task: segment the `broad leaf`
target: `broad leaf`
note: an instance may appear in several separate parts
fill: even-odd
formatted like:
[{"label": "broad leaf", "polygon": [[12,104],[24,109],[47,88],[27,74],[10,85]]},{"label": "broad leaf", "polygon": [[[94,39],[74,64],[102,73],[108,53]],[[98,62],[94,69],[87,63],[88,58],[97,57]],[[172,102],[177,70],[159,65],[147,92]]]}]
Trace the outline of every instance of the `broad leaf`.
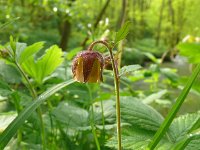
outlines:
[{"label": "broad leaf", "polygon": [[18,70],[13,66],[5,63],[4,61],[0,60],[0,77],[2,77],[6,82],[11,83],[20,83],[21,81],[21,76]]},{"label": "broad leaf", "polygon": [[119,76],[125,75],[132,72],[137,70],[142,68],[141,67],[140,65],[127,65],[129,66],[125,66],[120,69]]},{"label": "broad leaf", "polygon": [[45,54],[36,60],[35,61],[34,56],[29,57],[29,58],[22,63],[22,65],[25,71],[33,78],[39,83],[41,84],[44,78],[51,74],[63,61],[62,54],[63,56],[63,54],[62,50],[55,45],[47,49]]},{"label": "broad leaf", "polygon": [[143,129],[154,131],[158,131],[157,130],[163,121],[164,120],[162,116],[155,110],[151,107],[147,105],[146,105],[138,100],[131,97],[121,97],[121,112],[122,118],[125,122],[130,124],[134,126],[137,126]]},{"label": "broad leaf", "polygon": [[27,47],[21,52],[20,53],[18,57],[19,57],[18,60],[19,64],[21,64],[26,60],[28,59],[40,50],[41,50],[42,47],[43,49],[44,42],[38,42],[36,43],[35,43]]},{"label": "broad leaf", "polygon": [[[111,100],[105,100],[107,101],[102,101],[103,108],[104,118],[105,123],[109,125],[111,124],[115,124],[116,119],[115,108],[115,102]],[[96,102],[94,106],[93,105],[94,109],[94,116],[95,124],[100,125],[102,125],[102,111],[101,104],[100,102]]]},{"label": "broad leaf", "polygon": [[190,137],[189,142],[185,148],[185,150],[200,150],[200,134],[195,134],[197,135],[190,135]]},{"label": "broad leaf", "polygon": [[196,125],[196,123],[200,121],[200,111],[196,113],[183,115],[177,118],[173,121],[171,126],[170,127],[172,133],[171,136],[172,134],[175,140],[176,138],[176,141],[180,140],[183,137],[188,133],[190,132],[194,125]]},{"label": "broad leaf", "polygon": [[174,144],[172,148],[171,146],[171,150],[183,150],[181,149],[188,150],[200,150],[200,141],[199,143],[200,139],[200,135],[199,133],[195,134],[197,133],[193,134],[186,134],[183,139]]},{"label": "broad leaf", "polygon": [[[149,142],[153,136],[154,134],[155,133],[144,129],[134,128],[136,127],[132,127],[130,128],[123,128],[122,131],[122,145],[123,149],[128,150],[144,150],[146,149]],[[156,149],[161,150],[169,150],[172,145],[172,143],[171,143],[165,139],[163,139],[161,143],[160,143]],[[106,146],[117,149],[117,138],[118,137],[114,136],[107,142]]]},{"label": "broad leaf", "polygon": [[79,107],[71,105],[71,104],[64,102],[62,103],[60,103],[58,107],[53,110],[52,113],[56,120],[57,120],[65,124],[66,124],[67,127],[74,128],[88,126],[88,112],[85,110]]},{"label": "broad leaf", "polygon": [[122,27],[116,34],[114,43],[116,44],[120,41],[124,39],[127,35],[128,34],[131,23],[131,21],[130,23],[129,21],[125,23]]}]

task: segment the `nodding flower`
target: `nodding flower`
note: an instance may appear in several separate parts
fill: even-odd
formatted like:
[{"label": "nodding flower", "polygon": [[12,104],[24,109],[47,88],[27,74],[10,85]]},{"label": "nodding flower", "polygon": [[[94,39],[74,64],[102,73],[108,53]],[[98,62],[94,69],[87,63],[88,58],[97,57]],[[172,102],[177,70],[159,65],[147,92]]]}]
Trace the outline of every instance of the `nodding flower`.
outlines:
[{"label": "nodding flower", "polygon": [[102,55],[99,52],[95,51],[83,51],[79,53],[78,53],[76,57],[74,58],[72,66],[72,71],[74,79],[79,82],[85,83],[89,82],[90,83],[98,83],[102,81],[103,81],[102,73],[103,71],[104,63],[104,59]]}]

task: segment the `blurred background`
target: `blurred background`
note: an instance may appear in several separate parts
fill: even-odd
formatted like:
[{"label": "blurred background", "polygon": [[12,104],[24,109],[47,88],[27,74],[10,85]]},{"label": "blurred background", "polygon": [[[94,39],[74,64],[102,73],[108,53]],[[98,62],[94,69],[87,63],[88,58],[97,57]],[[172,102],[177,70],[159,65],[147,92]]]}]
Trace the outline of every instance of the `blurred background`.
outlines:
[{"label": "blurred background", "polygon": [[162,56],[164,52],[169,52],[168,56],[176,54],[175,46],[182,38],[188,35],[199,36],[200,32],[199,9],[200,1],[196,0],[117,0],[0,0],[0,25],[11,21],[4,29],[0,31],[0,43],[5,44],[8,40],[10,35],[17,37],[19,41],[31,44],[38,41],[45,41],[47,45],[57,44],[65,51],[69,51],[79,46],[86,47],[92,40],[104,38],[111,40],[114,35],[114,31],[117,31],[126,20],[132,21],[131,30],[125,43],[125,47],[129,47],[132,49],[124,49],[129,52],[129,56],[124,56],[123,60],[127,63],[133,63],[133,61],[140,63],[144,63],[144,57],[140,55],[141,51],[150,52],[158,57]]}]

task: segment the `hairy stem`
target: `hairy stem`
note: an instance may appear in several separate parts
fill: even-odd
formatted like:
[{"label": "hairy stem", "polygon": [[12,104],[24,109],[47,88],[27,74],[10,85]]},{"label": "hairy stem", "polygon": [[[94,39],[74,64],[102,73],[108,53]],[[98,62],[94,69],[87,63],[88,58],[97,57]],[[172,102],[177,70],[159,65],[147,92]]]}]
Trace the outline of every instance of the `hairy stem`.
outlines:
[{"label": "hairy stem", "polygon": [[88,51],[92,51],[94,46],[97,44],[103,44],[109,51],[112,64],[114,75],[115,90],[116,96],[116,110],[117,126],[117,132],[118,146],[118,150],[122,150],[121,139],[121,118],[120,107],[120,103],[119,86],[119,79],[120,79],[119,77],[118,66],[117,66],[115,61],[114,58],[112,50],[113,50],[113,46],[111,46],[105,41],[96,41],[94,42],[89,46]]}]

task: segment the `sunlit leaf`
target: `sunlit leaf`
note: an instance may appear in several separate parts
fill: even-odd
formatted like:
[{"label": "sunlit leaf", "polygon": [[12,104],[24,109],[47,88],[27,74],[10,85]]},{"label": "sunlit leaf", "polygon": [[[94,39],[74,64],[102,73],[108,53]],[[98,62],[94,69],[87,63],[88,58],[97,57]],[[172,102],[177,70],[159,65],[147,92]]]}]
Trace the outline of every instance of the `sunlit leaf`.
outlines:
[{"label": "sunlit leaf", "polygon": [[42,47],[43,49],[44,42],[38,42],[36,43],[35,43],[27,47],[20,53],[18,57],[20,57],[17,59],[19,59],[18,61],[21,65],[25,60],[30,59],[28,58],[34,55],[34,54],[38,52]]},{"label": "sunlit leaf", "polygon": [[181,43],[176,47],[180,50],[180,54],[187,57],[190,62],[193,63],[200,63],[200,58],[199,60],[200,56],[200,43]]},{"label": "sunlit leaf", "polygon": [[114,44],[115,42],[115,44],[124,39],[127,35],[128,34],[131,23],[131,21],[130,23],[129,21],[125,23],[122,27],[116,34]]},{"label": "sunlit leaf", "polygon": [[25,71],[33,78],[39,83],[41,84],[44,78],[51,74],[63,61],[64,59],[62,58],[63,54],[62,50],[55,45],[46,50],[45,54],[36,60],[35,61],[34,56],[29,57],[27,60],[26,59],[22,65]]}]

